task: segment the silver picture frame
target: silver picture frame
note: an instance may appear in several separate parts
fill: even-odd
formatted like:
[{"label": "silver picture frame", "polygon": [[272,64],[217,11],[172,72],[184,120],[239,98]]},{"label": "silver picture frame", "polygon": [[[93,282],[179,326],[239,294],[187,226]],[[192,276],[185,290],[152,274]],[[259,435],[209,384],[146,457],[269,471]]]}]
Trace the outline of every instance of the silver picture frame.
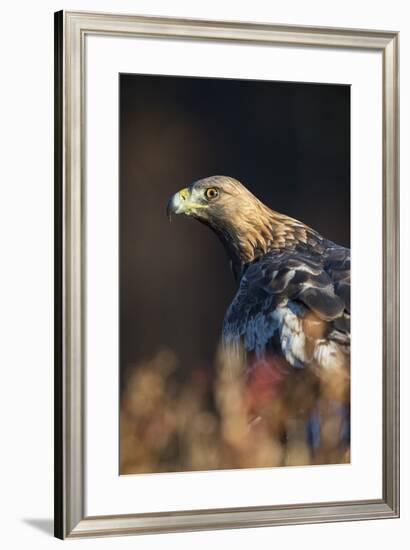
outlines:
[{"label": "silver picture frame", "polygon": [[[68,538],[221,529],[389,518],[399,517],[399,212],[399,79],[398,74],[399,36],[397,32],[368,30],[290,26],[223,21],[196,20],[97,13],[61,11],[55,14],[55,537]],[[85,268],[84,225],[84,48],[85,36],[90,35],[149,37],[169,39],[244,42],[256,44],[302,45],[314,48],[346,48],[352,51],[370,50],[380,52],[383,58],[383,151],[383,368],[383,496],[378,500],[327,502],[313,504],[212,509],[88,517],[85,513],[84,457],[85,449],[84,412],[85,337],[84,326],[84,272]]]}]

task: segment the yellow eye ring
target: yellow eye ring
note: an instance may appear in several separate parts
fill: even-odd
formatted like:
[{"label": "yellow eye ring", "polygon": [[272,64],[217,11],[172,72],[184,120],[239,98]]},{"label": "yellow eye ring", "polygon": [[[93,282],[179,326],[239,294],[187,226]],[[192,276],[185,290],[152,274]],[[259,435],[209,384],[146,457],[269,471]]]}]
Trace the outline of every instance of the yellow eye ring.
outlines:
[{"label": "yellow eye ring", "polygon": [[213,188],[207,188],[205,192],[205,194],[206,198],[211,199],[213,199],[217,197],[218,195],[218,191],[217,189],[212,187]]}]

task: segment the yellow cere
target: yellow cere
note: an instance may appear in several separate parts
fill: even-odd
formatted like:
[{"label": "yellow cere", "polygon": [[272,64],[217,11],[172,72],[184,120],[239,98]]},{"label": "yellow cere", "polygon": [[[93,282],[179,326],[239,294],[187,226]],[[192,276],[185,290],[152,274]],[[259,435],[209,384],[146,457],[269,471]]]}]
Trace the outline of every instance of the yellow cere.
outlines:
[{"label": "yellow cere", "polygon": [[184,210],[191,209],[195,209],[206,208],[209,206],[196,203],[188,202],[188,198],[190,193],[189,188],[185,188],[183,189],[182,189],[178,192],[180,197],[184,202]]},{"label": "yellow cere", "polygon": [[185,201],[188,198],[189,194],[189,189],[187,188],[185,188],[179,191],[179,196],[180,194],[181,199]]}]

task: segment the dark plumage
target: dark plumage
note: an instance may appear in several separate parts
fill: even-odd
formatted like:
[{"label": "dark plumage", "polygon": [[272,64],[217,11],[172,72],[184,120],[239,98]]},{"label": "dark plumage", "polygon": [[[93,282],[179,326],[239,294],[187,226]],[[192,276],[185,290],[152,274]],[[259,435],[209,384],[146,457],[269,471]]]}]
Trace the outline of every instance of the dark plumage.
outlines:
[{"label": "dark plumage", "polygon": [[279,357],[289,369],[306,369],[315,374],[329,401],[348,404],[350,352],[350,251],[328,240],[301,222],[272,210],[260,201],[236,179],[223,176],[212,176],[198,181],[171,197],[167,213],[186,214],[207,225],[218,235],[226,250],[239,288],[226,313],[223,324],[223,339],[226,345],[244,348],[248,355],[247,376],[267,357]]}]

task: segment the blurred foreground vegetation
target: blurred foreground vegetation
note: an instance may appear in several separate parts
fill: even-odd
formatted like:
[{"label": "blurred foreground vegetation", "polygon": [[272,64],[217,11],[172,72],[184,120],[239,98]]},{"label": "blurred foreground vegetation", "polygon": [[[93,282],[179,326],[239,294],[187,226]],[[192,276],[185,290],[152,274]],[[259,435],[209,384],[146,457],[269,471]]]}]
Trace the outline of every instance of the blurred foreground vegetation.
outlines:
[{"label": "blurred foreground vegetation", "polygon": [[[286,370],[278,359],[257,365],[254,376],[245,382],[240,360],[220,352],[214,365],[195,369],[188,373],[182,373],[175,355],[169,351],[161,351],[151,360],[133,367],[128,374],[121,398],[120,421],[120,474],[285,466],[350,462],[349,446],[341,441],[341,424],[339,415],[334,414],[324,386],[320,384],[316,376],[301,369]],[[321,443],[314,450],[307,429],[307,422],[313,411],[320,416]],[[338,381],[337,393],[345,395],[348,389],[347,383]]]}]

